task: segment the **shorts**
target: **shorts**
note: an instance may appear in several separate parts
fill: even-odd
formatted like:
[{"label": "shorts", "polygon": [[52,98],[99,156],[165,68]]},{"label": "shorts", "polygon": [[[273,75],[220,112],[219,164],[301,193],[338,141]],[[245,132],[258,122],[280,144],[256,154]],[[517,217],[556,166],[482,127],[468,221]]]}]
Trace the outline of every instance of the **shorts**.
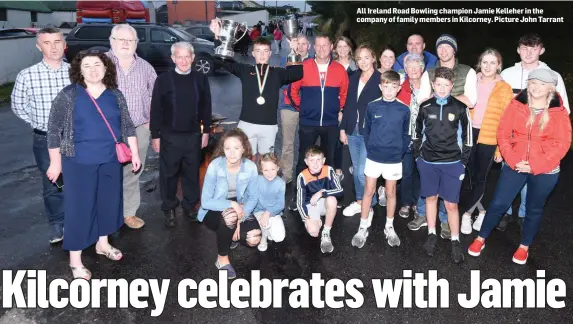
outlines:
[{"label": "shorts", "polygon": [[364,174],[368,177],[373,178],[378,178],[381,176],[387,180],[400,180],[402,177],[402,162],[398,163],[380,163],[372,161],[367,158],[365,164],[364,170]]},{"label": "shorts", "polygon": [[269,153],[274,151],[274,147],[276,135],[278,131],[278,125],[265,125],[249,123],[244,121],[239,121],[237,127],[241,129],[247,136],[251,145],[252,150],[253,154],[264,154]]},{"label": "shorts", "polygon": [[465,166],[460,162],[440,164],[435,164],[426,162],[422,158],[418,158],[416,161],[420,177],[420,183],[421,187],[420,194],[423,197],[429,197],[438,195],[446,201],[452,203],[458,203],[462,184],[465,174]]}]

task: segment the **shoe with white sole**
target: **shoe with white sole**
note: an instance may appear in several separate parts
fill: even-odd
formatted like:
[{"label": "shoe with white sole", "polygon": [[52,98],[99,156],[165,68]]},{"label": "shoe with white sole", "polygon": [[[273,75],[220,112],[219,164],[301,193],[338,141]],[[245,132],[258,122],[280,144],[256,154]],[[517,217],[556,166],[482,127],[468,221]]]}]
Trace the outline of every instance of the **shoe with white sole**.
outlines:
[{"label": "shoe with white sole", "polygon": [[386,237],[388,244],[392,247],[399,246],[400,244],[400,240],[395,231],[392,225],[384,229],[384,233]]},{"label": "shoe with white sole", "polygon": [[387,204],[387,200],[386,196],[385,187],[384,186],[380,186],[378,189],[379,205],[385,207]]},{"label": "shoe with white sole", "polygon": [[364,227],[360,227],[358,231],[354,236],[352,240],[352,246],[354,246],[358,248],[362,248],[364,245],[369,234],[368,229]]},{"label": "shoe with white sole", "polygon": [[472,232],[472,222],[471,215],[465,214],[464,213],[462,217],[461,228],[461,233],[466,234],[471,234]]},{"label": "shoe with white sole", "polygon": [[355,201],[356,202],[353,202],[343,210],[343,215],[347,217],[351,217],[361,212],[361,205],[359,204]]},{"label": "shoe with white sole", "polygon": [[473,223],[473,229],[477,231],[480,231],[485,215],[485,213],[480,213],[476,219]]}]

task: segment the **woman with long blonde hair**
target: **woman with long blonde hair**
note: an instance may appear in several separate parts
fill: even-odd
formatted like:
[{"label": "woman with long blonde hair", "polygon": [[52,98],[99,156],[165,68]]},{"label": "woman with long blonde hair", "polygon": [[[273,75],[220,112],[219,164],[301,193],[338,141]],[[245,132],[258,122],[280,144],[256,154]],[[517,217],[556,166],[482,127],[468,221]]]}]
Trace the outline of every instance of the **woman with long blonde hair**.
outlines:
[{"label": "woman with long blonde hair", "polygon": [[548,69],[538,69],[529,73],[527,88],[518,94],[511,102],[504,113],[498,126],[497,140],[502,156],[506,163],[502,168],[494,196],[485,216],[478,236],[470,246],[467,253],[478,257],[485,246],[485,239],[489,236],[524,185],[528,185],[527,209],[520,246],[513,256],[513,262],[524,265],[527,261],[530,247],[540,227],[544,206],[549,195],[556,185],[560,171],[560,162],[569,150],[571,142],[571,124],[568,113],[556,91],[558,77],[556,73]]}]

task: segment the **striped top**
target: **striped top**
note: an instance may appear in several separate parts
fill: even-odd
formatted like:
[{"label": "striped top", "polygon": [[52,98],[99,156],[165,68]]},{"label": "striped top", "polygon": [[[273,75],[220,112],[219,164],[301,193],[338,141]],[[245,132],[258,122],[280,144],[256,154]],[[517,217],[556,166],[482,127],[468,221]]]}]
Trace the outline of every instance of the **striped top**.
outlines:
[{"label": "striped top", "polygon": [[150,119],[150,113],[151,99],[154,85],[157,75],[153,67],[146,61],[135,54],[135,59],[127,71],[122,68],[116,55],[111,50],[105,54],[116,64],[118,88],[122,93],[126,99],[131,119],[135,127],[148,123]]}]

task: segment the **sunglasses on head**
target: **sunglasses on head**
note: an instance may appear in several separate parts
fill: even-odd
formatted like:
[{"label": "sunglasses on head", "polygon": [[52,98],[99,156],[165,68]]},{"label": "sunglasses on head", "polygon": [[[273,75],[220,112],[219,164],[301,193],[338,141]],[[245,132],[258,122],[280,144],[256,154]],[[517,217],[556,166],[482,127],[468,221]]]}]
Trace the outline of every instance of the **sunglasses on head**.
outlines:
[{"label": "sunglasses on head", "polygon": [[79,52],[79,54],[83,55],[94,54],[100,54],[105,52],[95,49],[91,49],[89,50],[84,50]]}]

